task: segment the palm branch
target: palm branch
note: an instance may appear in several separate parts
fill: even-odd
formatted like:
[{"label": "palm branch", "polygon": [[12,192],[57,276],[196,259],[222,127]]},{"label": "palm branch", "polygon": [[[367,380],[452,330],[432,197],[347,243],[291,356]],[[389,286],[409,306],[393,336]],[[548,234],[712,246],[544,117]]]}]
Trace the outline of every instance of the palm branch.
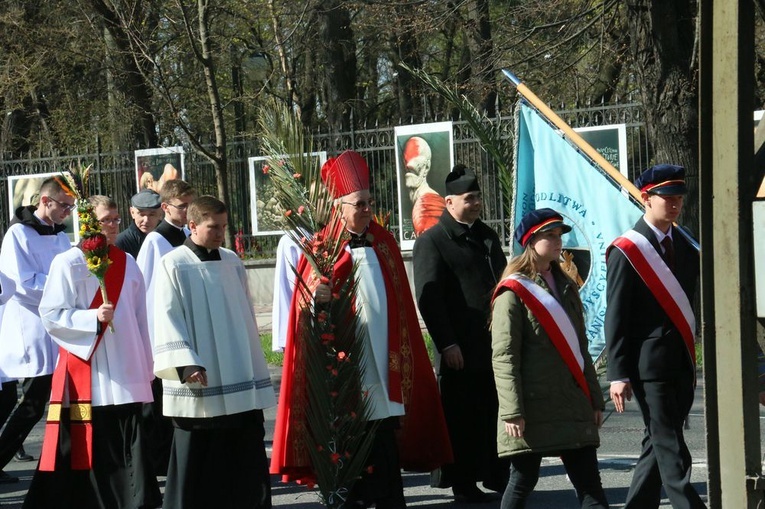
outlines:
[{"label": "palm branch", "polygon": [[333,286],[333,272],[335,264],[342,254],[345,229],[338,210],[333,207],[330,192],[321,182],[318,157],[311,155],[313,143],[294,114],[282,105],[272,102],[260,108],[259,124],[263,151],[266,157],[268,175],[274,185],[276,197],[285,212],[284,219],[290,236],[300,247],[312,270],[309,276],[296,273],[296,290],[301,297],[296,301],[301,303],[299,327],[295,339],[295,348],[302,348],[305,365],[296,367],[305,370],[307,397],[307,443],[322,502],[329,507],[341,508],[365,465],[374,435],[374,425],[369,425],[370,404],[363,390],[365,336],[363,328],[359,327],[357,309],[353,306],[356,287],[355,266],[347,280],[333,287],[333,299],[326,305],[314,302],[313,291],[318,282]]},{"label": "palm branch", "polygon": [[[483,148],[495,164],[503,194],[508,198],[513,196],[512,162],[513,158],[513,137],[505,131],[499,118],[491,119],[477,109],[464,94],[460,93],[453,87],[420,69],[414,69],[401,62],[400,66],[417,78],[441,96],[460,112],[461,118],[465,120],[471,131],[480,141]],[[509,207],[509,200],[503,200],[505,207]]]}]

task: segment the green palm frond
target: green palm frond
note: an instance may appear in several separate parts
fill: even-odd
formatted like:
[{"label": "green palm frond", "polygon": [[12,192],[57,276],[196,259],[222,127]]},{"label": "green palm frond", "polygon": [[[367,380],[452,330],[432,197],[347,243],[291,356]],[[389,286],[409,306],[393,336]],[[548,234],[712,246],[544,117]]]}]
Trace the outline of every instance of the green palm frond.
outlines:
[{"label": "green palm frond", "polygon": [[504,196],[509,198],[503,201],[509,207],[509,199],[513,194],[512,164],[514,148],[513,134],[504,130],[499,118],[491,119],[477,109],[464,94],[459,93],[454,86],[448,84],[420,69],[414,69],[402,63],[400,66],[417,78],[441,96],[460,112],[462,119],[466,121],[473,134],[480,140],[482,147],[487,153],[495,164]]},{"label": "green palm frond", "polygon": [[[274,186],[277,200],[284,210],[288,233],[299,246],[312,269],[310,274],[297,274],[295,291],[302,297],[296,300],[302,305],[295,345],[304,352],[305,365],[296,369],[305,369],[307,397],[306,422],[308,450],[323,504],[340,509],[365,466],[376,426],[369,423],[370,403],[363,390],[366,329],[359,327],[358,310],[354,305],[357,283],[355,266],[346,282],[338,283],[333,278],[335,264],[344,253],[344,225],[328,191],[321,183],[319,159],[312,155],[313,143],[296,116],[283,105],[272,102],[261,107],[259,119],[262,146],[268,165],[267,172]],[[326,304],[316,303],[312,294],[317,282],[329,285],[333,290],[332,300]]]}]

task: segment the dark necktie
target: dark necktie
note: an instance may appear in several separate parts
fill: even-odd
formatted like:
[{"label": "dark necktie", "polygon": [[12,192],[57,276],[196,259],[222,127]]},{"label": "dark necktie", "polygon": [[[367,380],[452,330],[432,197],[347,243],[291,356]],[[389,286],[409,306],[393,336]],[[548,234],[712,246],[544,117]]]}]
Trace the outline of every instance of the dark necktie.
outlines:
[{"label": "dark necktie", "polygon": [[661,244],[664,249],[664,259],[671,271],[674,271],[675,267],[675,255],[673,243],[672,239],[668,235],[662,240]]}]

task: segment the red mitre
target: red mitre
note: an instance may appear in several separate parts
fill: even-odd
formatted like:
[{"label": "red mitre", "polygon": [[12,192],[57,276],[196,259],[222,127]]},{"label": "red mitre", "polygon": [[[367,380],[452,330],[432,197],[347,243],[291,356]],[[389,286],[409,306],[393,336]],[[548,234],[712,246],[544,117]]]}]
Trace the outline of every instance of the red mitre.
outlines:
[{"label": "red mitre", "polygon": [[351,150],[347,150],[336,157],[328,159],[322,168],[321,173],[322,180],[332,194],[334,198],[338,198],[360,190],[369,189],[369,169],[365,160],[359,153]]}]

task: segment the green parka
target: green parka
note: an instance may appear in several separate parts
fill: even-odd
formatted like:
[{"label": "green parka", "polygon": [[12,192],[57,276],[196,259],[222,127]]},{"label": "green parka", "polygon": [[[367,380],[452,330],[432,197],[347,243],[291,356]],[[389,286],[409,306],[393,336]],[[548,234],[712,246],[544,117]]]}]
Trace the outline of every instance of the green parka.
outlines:
[{"label": "green parka", "polygon": [[[589,401],[538,321],[515,293],[507,289],[493,302],[492,335],[492,361],[499,401],[498,456],[507,456],[527,452],[557,454],[561,451],[589,446],[599,446],[599,434],[594,419],[594,409],[604,410],[604,400],[589,353],[585,332],[583,309],[576,286],[562,271],[557,264],[552,263],[553,273],[563,306],[578,333],[580,349],[584,359],[584,373],[591,393]],[[505,431],[504,422],[516,417],[524,417],[525,429],[523,438],[513,438]],[[550,292],[546,282],[539,274],[535,282]]]}]

